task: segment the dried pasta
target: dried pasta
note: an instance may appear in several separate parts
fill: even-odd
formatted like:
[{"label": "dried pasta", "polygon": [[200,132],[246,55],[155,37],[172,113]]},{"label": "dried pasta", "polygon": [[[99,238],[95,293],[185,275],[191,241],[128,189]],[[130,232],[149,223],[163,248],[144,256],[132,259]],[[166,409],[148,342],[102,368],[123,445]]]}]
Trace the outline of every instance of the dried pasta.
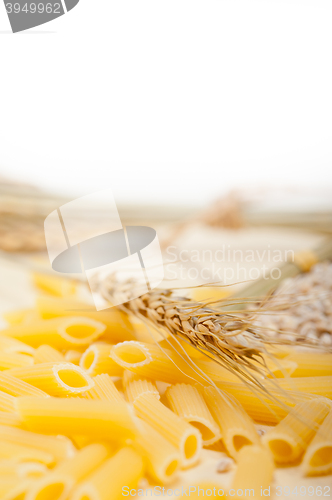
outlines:
[{"label": "dried pasta", "polygon": [[331,409],[318,430],[315,436],[309,445],[303,459],[302,468],[305,475],[310,476],[328,474],[332,472],[332,409]]},{"label": "dried pasta", "polygon": [[7,373],[0,373],[0,390],[9,394],[13,396],[29,396],[44,397],[48,397],[48,394],[34,386],[23,381]]},{"label": "dried pasta", "polygon": [[132,404],[139,396],[146,394],[150,394],[154,395],[158,399],[160,399],[160,395],[155,383],[152,380],[146,379],[127,370],[125,370],[123,377],[123,384],[125,388],[125,394],[128,401]]},{"label": "dried pasta", "polygon": [[116,363],[110,356],[112,345],[104,343],[95,343],[90,346],[83,354],[80,360],[80,364],[81,368],[85,369],[89,375],[94,376],[100,374],[108,374],[112,376],[122,376],[123,368]]},{"label": "dried pasta", "polygon": [[36,364],[41,363],[52,362],[65,361],[65,356],[64,358],[63,354],[53,347],[49,345],[41,345],[35,350],[34,357],[34,361]]},{"label": "dried pasta", "polygon": [[124,399],[116,387],[110,376],[106,374],[100,374],[93,378],[95,384],[93,388],[86,392],[84,395],[87,399],[106,400],[112,402],[118,402],[123,403]]},{"label": "dried pasta", "polygon": [[267,489],[270,485],[272,481],[274,469],[273,459],[270,452],[266,449],[260,446],[245,446],[239,451],[237,467],[232,484],[232,488],[236,493],[241,491],[240,498],[244,492],[252,497],[257,497],[261,498],[262,492]]}]

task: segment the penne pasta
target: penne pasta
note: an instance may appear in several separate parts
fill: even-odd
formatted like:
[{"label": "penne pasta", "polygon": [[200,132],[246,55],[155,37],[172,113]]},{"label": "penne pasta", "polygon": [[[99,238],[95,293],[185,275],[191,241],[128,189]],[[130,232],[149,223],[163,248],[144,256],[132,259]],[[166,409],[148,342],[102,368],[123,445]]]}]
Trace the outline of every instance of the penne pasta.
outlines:
[{"label": "penne pasta", "polygon": [[274,469],[273,459],[270,452],[266,449],[260,446],[245,446],[239,452],[236,472],[232,484],[232,489],[238,494],[235,498],[241,498],[244,492],[246,496],[255,497],[260,497],[264,496],[264,489],[268,497],[270,495],[268,489],[272,482]]},{"label": "penne pasta", "polygon": [[71,500],[121,500],[123,496],[123,488],[127,487],[130,489],[136,487],[143,474],[144,469],[142,459],[136,451],[128,447],[121,449],[112,457],[107,460],[79,486],[75,490],[72,496]]},{"label": "penne pasta", "polygon": [[190,358],[186,358],[182,359],[178,353],[172,350],[162,349],[157,345],[133,341],[125,341],[112,347],[111,354],[112,359],[122,367],[146,378],[150,378],[154,380],[159,380],[173,384],[179,382],[191,383],[196,380],[206,385],[207,382],[194,365],[190,362]]},{"label": "penne pasta", "polygon": [[94,385],[92,378],[83,370],[75,365],[65,362],[59,363],[40,363],[27,368],[16,369],[10,370],[11,375],[40,389],[53,396],[61,396],[78,394],[86,391],[92,388]]},{"label": "penne pasta", "polygon": [[70,316],[79,316],[99,322],[105,325],[104,339],[108,339],[112,343],[120,342],[123,340],[130,340],[135,338],[133,328],[126,314],[113,307],[106,311],[96,311],[92,305],[73,299],[50,298],[46,297],[38,297],[36,305],[38,311],[42,318],[46,319]]},{"label": "penne pasta", "polygon": [[147,471],[154,480],[162,482],[164,484],[171,482],[177,477],[181,460],[179,450],[174,447],[170,442],[152,427],[141,419],[137,419],[138,421],[137,425],[139,432],[133,443],[134,448],[147,460]]},{"label": "penne pasta", "polygon": [[7,373],[0,373],[0,390],[10,395],[15,396],[29,396],[44,397],[48,397],[48,394],[26,382],[22,381]]},{"label": "penne pasta", "polygon": [[167,388],[165,395],[171,409],[180,417],[198,429],[201,434],[204,446],[209,446],[221,439],[221,433],[218,425],[211,413],[203,397],[196,387],[186,384],[177,384]]},{"label": "penne pasta", "polygon": [[106,374],[102,374],[94,377],[93,379],[95,384],[93,388],[88,391],[83,396],[88,399],[107,400],[113,402],[118,402],[123,403],[124,399],[116,387],[110,376]]},{"label": "penne pasta", "polygon": [[32,356],[24,354],[18,354],[14,352],[0,352],[0,370],[8,370],[13,368],[22,367],[28,366],[33,364],[33,360]]},{"label": "penne pasta", "polygon": [[0,440],[0,457],[1,461],[4,459],[12,459],[16,465],[21,461],[33,461],[41,463],[47,465],[52,465],[54,462],[54,456],[49,452],[36,448],[29,446],[25,446],[21,444]]},{"label": "penne pasta", "polygon": [[125,370],[123,378],[123,384],[125,388],[125,394],[128,401],[132,404],[139,396],[146,394],[151,394],[155,396],[159,401],[160,395],[155,383],[151,380],[146,379],[127,370]]},{"label": "penne pasta", "polygon": [[202,444],[202,440],[200,432],[194,427],[180,418],[158,400],[154,395],[149,394],[145,394],[135,400],[133,404],[137,416],[146,422],[157,431],[161,434],[177,448],[180,452],[182,466],[188,467],[196,462],[200,455]]},{"label": "penne pasta", "polygon": [[114,376],[122,376],[123,368],[118,365],[110,356],[112,345],[104,343],[97,343],[91,345],[83,354],[80,360],[80,367],[85,370],[86,370],[89,375],[94,376],[100,374],[108,374]]},{"label": "penne pasta", "polygon": [[0,335],[20,340],[33,347],[38,347],[45,344],[50,345],[57,349],[68,349],[72,347],[79,347],[88,345],[99,338],[106,331],[106,326],[102,323],[93,319],[85,317],[66,317],[64,318],[57,318],[46,320],[41,319],[30,324],[23,324],[11,327],[0,332]]},{"label": "penne pasta", "polygon": [[0,426],[4,426],[19,427],[22,425],[22,421],[20,417],[17,413],[13,412],[7,412],[0,411]]},{"label": "penne pasta", "polygon": [[26,317],[35,312],[35,310],[31,308],[26,308],[28,309],[22,309],[18,310],[8,311],[2,314],[3,317],[6,322],[10,325],[18,325],[22,323]]},{"label": "penne pasta", "polygon": [[244,446],[260,444],[260,440],[252,420],[242,407],[239,402],[235,400],[232,396],[212,387],[204,388],[204,396],[210,410],[221,430],[223,442],[229,454],[236,459],[240,451]]},{"label": "penne pasta", "polygon": [[43,291],[55,296],[60,297],[70,297],[76,293],[76,286],[75,281],[67,278],[63,278],[59,276],[50,274],[45,274],[34,272],[32,275],[33,282],[36,287]]},{"label": "penne pasta", "polygon": [[307,393],[313,394],[331,399],[332,399],[332,376],[316,376],[314,377],[298,377],[283,379],[279,379],[278,382],[279,387],[285,390],[297,391]]},{"label": "penne pasta", "polygon": [[332,354],[328,353],[304,352],[296,352],[286,357],[285,360],[291,361],[296,363],[296,367],[291,376],[294,377],[301,377],[324,376],[332,376]]},{"label": "penne pasta", "polygon": [[2,447],[4,443],[11,443],[14,445],[18,445],[42,451],[52,455],[55,461],[59,461],[74,455],[75,448],[69,439],[62,436],[47,436],[21,429],[7,427],[0,424],[0,441]]},{"label": "penne pasta", "polygon": [[41,499],[63,500],[67,499],[70,492],[76,484],[101,465],[109,455],[110,449],[102,444],[96,443],[87,446],[78,451],[75,456],[64,461],[35,483],[26,495],[25,500],[43,500]]},{"label": "penne pasta", "polygon": [[135,437],[136,429],[129,406],[124,402],[116,402],[89,400],[77,398],[51,398],[20,397],[17,402],[18,410],[25,426],[32,431],[36,431],[48,434],[61,434],[69,436],[82,435],[93,436],[100,439],[111,440],[118,440]]},{"label": "penne pasta", "polygon": [[332,472],[332,410],[331,408],[328,415],[324,420],[318,431],[308,447],[302,462],[302,469],[305,475],[310,476],[328,474]]},{"label": "penne pasta", "polygon": [[23,354],[33,356],[35,351],[35,349],[20,341],[16,339],[0,335],[0,351],[3,352],[9,352],[19,354]]},{"label": "penne pasta", "polygon": [[277,426],[269,430],[263,437],[263,443],[268,446],[274,457],[276,463],[291,463],[299,459],[306,449],[310,441],[313,437],[317,428],[323,421],[329,412],[330,406],[326,399],[318,398],[312,401],[298,404]]},{"label": "penne pasta", "polygon": [[68,350],[65,354],[64,356],[65,360],[74,364],[79,365],[82,354],[82,352],[75,350]]},{"label": "penne pasta", "polygon": [[16,408],[15,404],[16,398],[2,391],[0,391],[0,411],[13,412],[15,412]]},{"label": "penne pasta", "polygon": [[48,345],[40,345],[35,351],[34,356],[34,360],[35,364],[52,362],[65,361],[65,359],[63,355],[57,350],[53,347]]}]

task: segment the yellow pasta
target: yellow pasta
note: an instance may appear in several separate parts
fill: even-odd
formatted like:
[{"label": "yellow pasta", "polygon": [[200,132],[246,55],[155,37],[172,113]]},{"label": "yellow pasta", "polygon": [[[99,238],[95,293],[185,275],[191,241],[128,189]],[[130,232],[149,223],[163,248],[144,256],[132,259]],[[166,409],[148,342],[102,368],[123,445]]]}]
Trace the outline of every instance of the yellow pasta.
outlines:
[{"label": "yellow pasta", "polygon": [[3,459],[12,459],[17,466],[19,461],[35,461],[43,464],[50,465],[54,463],[54,456],[50,453],[37,448],[34,448],[30,446],[25,446],[21,444],[0,440],[0,454],[1,464]]},{"label": "yellow pasta", "polygon": [[25,500],[25,495],[32,485],[33,485],[34,479],[28,478],[27,478],[18,483],[17,485],[17,479],[14,481],[16,481],[16,485],[14,487],[9,490],[7,490],[7,493],[3,496],[2,500]]},{"label": "yellow pasta", "polygon": [[94,436],[97,438],[120,440],[134,437],[136,430],[131,412],[129,406],[124,402],[118,402],[100,401],[75,398],[51,398],[20,397],[17,402],[18,410],[22,418],[24,424],[29,430],[49,434],[61,434],[70,436],[81,435]]},{"label": "yellow pasta", "polygon": [[21,429],[8,427],[0,425],[0,442],[3,446],[4,442],[40,450],[49,454],[53,455],[55,461],[59,461],[65,458],[72,456],[74,453],[74,447],[72,443],[68,438],[59,436],[47,436]]},{"label": "yellow pasta", "polygon": [[110,376],[106,374],[102,374],[94,377],[93,379],[95,384],[93,388],[83,394],[87,399],[106,400],[113,402],[118,402],[123,403],[124,399],[116,387]]},{"label": "yellow pasta", "polygon": [[26,500],[65,500],[77,482],[79,482],[96,469],[106,460],[110,452],[109,448],[102,444],[96,443],[87,446],[79,451],[75,456],[66,460],[61,463],[54,469],[35,483],[26,496]]},{"label": "yellow pasta", "polygon": [[64,356],[65,360],[74,364],[79,365],[80,360],[82,355],[82,352],[76,350],[72,350],[72,349],[66,352]]},{"label": "yellow pasta", "polygon": [[46,320],[41,319],[30,324],[22,324],[5,329],[0,332],[1,335],[20,340],[33,347],[39,347],[40,345],[47,344],[57,349],[68,349],[72,347],[80,347],[88,345],[100,337],[106,331],[106,325],[89,317],[73,317],[57,318]]},{"label": "yellow pasta", "polygon": [[278,379],[278,386],[285,390],[298,391],[313,394],[331,399],[332,399],[332,376],[318,376],[313,377],[301,377],[282,379]]},{"label": "yellow pasta", "polygon": [[0,411],[15,412],[15,397],[12,396],[2,391],[0,391]]},{"label": "yellow pasta", "polygon": [[100,374],[108,374],[114,376],[122,376],[123,368],[118,365],[110,356],[112,345],[104,343],[95,343],[90,346],[83,354],[80,360],[80,367],[86,370],[89,375],[94,376]]},{"label": "yellow pasta", "polygon": [[114,307],[106,311],[96,311],[94,306],[74,299],[65,299],[57,298],[39,297],[37,300],[37,309],[43,319],[47,319],[74,315],[90,319],[104,324],[106,328],[103,337],[113,343],[120,342],[123,340],[135,339],[133,328],[126,314],[123,313]]},{"label": "yellow pasta", "polygon": [[133,403],[137,416],[146,422],[173,444],[180,452],[182,466],[187,467],[195,463],[198,459],[200,455],[202,444],[202,440],[200,432],[194,427],[180,418],[160,402],[154,395],[149,394],[145,394],[137,398]]},{"label": "yellow pasta", "polygon": [[146,379],[132,372],[125,370],[123,378],[123,384],[125,388],[125,394],[128,401],[132,403],[139,397],[144,394],[150,394],[154,395],[158,399],[160,399],[160,395],[158,390],[155,384],[152,380]]},{"label": "yellow pasta", "polygon": [[24,309],[9,311],[5,312],[2,316],[9,325],[18,325],[22,323],[25,319],[26,317],[35,312],[35,310],[30,308],[26,308],[28,309]]},{"label": "yellow pasta", "polygon": [[328,474],[332,472],[332,409],[331,409],[319,429],[312,441],[308,447],[302,462],[302,469],[305,475],[311,476],[318,475]]},{"label": "yellow pasta", "polygon": [[273,478],[274,466],[273,459],[269,451],[260,446],[246,446],[239,451],[237,467],[232,484],[232,499],[236,493],[235,498],[247,497],[248,496],[261,498],[264,494],[264,489],[267,496],[270,496],[268,488],[271,484]]},{"label": "yellow pasta", "polygon": [[32,385],[18,379],[11,375],[7,373],[0,373],[0,390],[10,395],[15,396],[31,396],[44,397],[48,397],[48,394],[37,388]]},{"label": "yellow pasta", "polygon": [[0,426],[4,426],[19,427],[22,425],[22,421],[20,417],[17,413],[13,412],[7,412],[0,411]]},{"label": "yellow pasta", "polygon": [[142,459],[138,453],[129,447],[124,447],[112,457],[107,460],[79,486],[75,490],[72,496],[71,500],[121,500],[123,497],[123,488],[127,487],[130,489],[136,487],[143,474],[144,469]]},{"label": "yellow pasta", "polygon": [[15,369],[10,371],[11,375],[40,389],[53,396],[60,396],[78,394],[86,391],[90,389],[95,385],[92,379],[85,371],[73,364],[64,362],[58,363],[40,363],[27,368]]},{"label": "yellow pasta", "polygon": [[23,354],[27,355],[34,356],[35,349],[28,345],[16,339],[0,335],[0,351],[3,352],[9,352],[19,354]]},{"label": "yellow pasta", "polygon": [[33,364],[33,358],[29,355],[13,353],[14,352],[0,352],[0,370],[8,370],[13,368],[20,367],[28,366]]},{"label": "yellow pasta", "polygon": [[32,276],[34,285],[39,289],[58,297],[66,297],[74,295],[76,292],[76,286],[75,281],[70,279],[50,274],[45,274],[33,272]]},{"label": "yellow pasta", "polygon": [[137,425],[139,432],[133,444],[133,445],[147,461],[147,471],[153,479],[164,484],[174,480],[177,475],[181,461],[180,453],[170,442],[152,427],[141,419],[138,419],[138,423]]},{"label": "yellow pasta", "polygon": [[237,401],[229,395],[223,392],[219,391],[213,387],[203,389],[206,402],[214,417],[220,427],[223,441],[226,448],[229,453],[233,458],[237,458],[239,452],[243,446],[251,445],[260,443],[259,437],[252,420]]},{"label": "yellow pasta", "polygon": [[291,377],[302,377],[321,376],[325,376],[332,375],[332,354],[327,353],[303,352],[297,352],[288,356],[285,359],[296,363],[297,367],[292,373]]},{"label": "yellow pasta", "polygon": [[27,478],[37,478],[42,476],[49,471],[48,467],[43,463],[35,461],[24,461],[30,458],[25,459],[23,454],[23,457],[12,459],[7,459],[1,460],[0,465],[0,478],[4,475],[10,476],[11,475],[17,476],[21,480]]},{"label": "yellow pasta", "polygon": [[34,357],[34,362],[37,364],[41,363],[52,362],[65,361],[65,359],[63,355],[57,350],[53,347],[48,345],[41,345],[35,350]]},{"label": "yellow pasta", "polygon": [[263,437],[263,442],[269,447],[277,463],[291,463],[297,460],[303,454],[319,425],[323,422],[329,411],[331,405],[324,398],[319,398],[312,401],[298,404],[277,426],[269,430]]},{"label": "yellow pasta", "polygon": [[168,388],[165,394],[171,409],[180,417],[198,429],[202,435],[203,445],[208,446],[213,444],[221,439],[221,433],[218,425],[212,415],[203,397],[196,387],[186,384],[177,384]]},{"label": "yellow pasta", "polygon": [[196,380],[201,382],[207,384],[206,380],[200,374],[199,370],[191,365],[189,360],[183,355],[185,359],[182,359],[181,356],[172,350],[162,349],[157,345],[133,341],[126,341],[113,346],[111,352],[111,356],[115,362],[124,368],[129,370],[146,378],[150,378],[170,383],[184,382],[191,383]]}]

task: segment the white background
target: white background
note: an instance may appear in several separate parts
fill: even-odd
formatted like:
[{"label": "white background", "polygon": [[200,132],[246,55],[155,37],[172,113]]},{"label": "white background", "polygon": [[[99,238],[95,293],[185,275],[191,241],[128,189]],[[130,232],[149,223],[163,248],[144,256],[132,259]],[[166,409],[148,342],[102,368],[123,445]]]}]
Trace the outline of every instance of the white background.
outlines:
[{"label": "white background", "polygon": [[287,184],[298,186],[332,186],[332,2],[320,0],[200,0],[151,0],[81,0],[77,7],[65,16],[28,32],[12,35],[4,6],[0,5],[0,48],[1,52],[0,105],[0,174],[31,181],[63,193],[92,191],[101,187],[110,187],[127,202],[204,203],[236,184]]}]

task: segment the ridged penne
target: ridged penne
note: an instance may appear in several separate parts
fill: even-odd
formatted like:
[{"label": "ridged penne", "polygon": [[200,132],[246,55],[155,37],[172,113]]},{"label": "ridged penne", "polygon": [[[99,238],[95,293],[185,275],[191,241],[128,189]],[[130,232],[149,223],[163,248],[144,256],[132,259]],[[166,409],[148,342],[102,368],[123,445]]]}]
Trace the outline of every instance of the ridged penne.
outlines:
[{"label": "ridged penne", "polygon": [[278,386],[285,390],[298,391],[313,394],[331,399],[332,399],[332,376],[317,376],[313,377],[294,377],[283,379],[278,379]]},{"label": "ridged penne", "polygon": [[0,426],[20,427],[22,424],[22,420],[18,414],[14,412],[0,411]]},{"label": "ridged penne", "polygon": [[188,384],[177,384],[168,388],[165,394],[170,407],[177,415],[198,429],[202,435],[203,445],[208,446],[213,444],[221,439],[221,433],[218,425],[211,413],[203,397],[196,387]]},{"label": "ridged penne", "polygon": [[137,416],[146,422],[173,444],[180,452],[181,460],[181,465],[185,467],[192,465],[198,460],[201,451],[202,443],[201,433],[194,427],[180,418],[158,400],[154,395],[149,394],[145,394],[138,398],[133,403]]},{"label": "ridged penne", "polygon": [[58,349],[68,349],[72,347],[79,347],[88,345],[99,338],[106,331],[106,325],[93,319],[86,317],[71,317],[57,318],[46,320],[41,319],[30,324],[22,324],[10,327],[0,332],[1,335],[17,339],[35,348],[43,344],[47,344]]},{"label": "ridged penne", "polygon": [[15,412],[16,406],[15,408],[15,404],[16,398],[2,391],[0,391],[0,411],[13,412]]},{"label": "ridged penne", "polygon": [[74,315],[87,318],[104,324],[106,328],[102,338],[107,339],[112,343],[120,342],[123,340],[135,339],[133,328],[127,316],[116,308],[113,308],[106,311],[96,311],[94,306],[74,299],[66,299],[47,297],[38,297],[36,305],[38,310],[42,318],[47,319]]},{"label": "ridged penne", "polygon": [[92,378],[83,370],[79,367],[70,363],[64,362],[56,363],[40,363],[27,368],[14,369],[10,371],[11,375],[40,389],[53,396],[57,396],[72,395],[81,393],[91,389],[94,385]]},{"label": "ridged penne", "polygon": [[113,346],[111,353],[113,360],[125,369],[127,369],[146,378],[150,378],[154,380],[159,380],[170,383],[184,382],[189,383],[196,381],[207,384],[206,380],[200,374],[199,370],[190,363],[190,358],[186,358],[183,354],[184,359],[176,352],[172,350],[162,349],[158,345],[132,341],[126,341]]},{"label": "ridged penne", "polygon": [[40,449],[29,446],[23,446],[25,445],[0,440],[0,454],[1,464],[3,459],[12,459],[16,465],[21,461],[34,461],[42,463],[48,465],[52,465],[54,462],[54,457],[51,452],[44,451]]},{"label": "ridged penne", "polygon": [[127,370],[125,370],[123,377],[123,383],[125,390],[125,394],[128,401],[132,403],[139,397],[144,394],[150,394],[154,395],[158,399],[160,399],[160,395],[158,390],[155,384],[152,380],[146,379],[141,376]]},{"label": "ridged penne", "polygon": [[91,400],[76,398],[46,398],[22,397],[17,400],[18,410],[24,424],[29,430],[49,434],[61,434],[69,436],[81,435],[94,436],[100,439],[120,440],[134,437],[136,430],[131,412],[129,406],[124,402],[115,402]]},{"label": "ridged penne", "polygon": [[0,443],[4,443],[4,442],[40,450],[49,454],[53,455],[55,461],[59,461],[71,456],[73,456],[75,449],[72,443],[68,438],[59,436],[47,436],[25,430],[24,429],[12,428],[0,425]]},{"label": "ridged penne", "polygon": [[318,430],[315,436],[309,445],[304,456],[302,463],[302,469],[305,475],[310,476],[328,474],[332,472],[332,409],[331,409]]},{"label": "ridged penne", "polygon": [[38,273],[34,272],[32,275],[34,285],[39,289],[58,297],[69,297],[75,294],[76,290],[76,286],[75,281],[55,275]]},{"label": "ridged penne", "polygon": [[163,483],[164,484],[174,480],[177,475],[181,461],[179,450],[174,447],[170,442],[152,427],[144,421],[137,418],[138,422],[137,426],[139,431],[137,436],[134,441],[133,445],[147,461],[147,469],[152,478]]},{"label": "ridged penne", "polygon": [[90,346],[83,354],[80,360],[80,367],[86,370],[89,375],[94,376],[100,374],[108,374],[112,376],[122,376],[123,368],[118,365],[110,356],[112,345],[104,343],[95,343]]},{"label": "ridged penne", "polygon": [[87,446],[78,451],[76,455],[62,462],[50,472],[40,479],[36,481],[27,494],[24,500],[40,500],[42,499],[63,500],[67,499],[70,492],[76,484],[101,465],[109,455],[110,451],[108,447],[102,444],[96,443]]},{"label": "ridged penne", "polygon": [[277,426],[269,430],[262,438],[265,445],[269,447],[277,463],[291,463],[297,460],[303,454],[318,428],[328,414],[330,409],[330,404],[327,399],[318,398],[312,401],[298,404]]},{"label": "ridged penne", "polygon": [[1,352],[0,355],[0,370],[8,370],[13,368],[29,366],[29,365],[33,365],[33,360],[32,356],[24,354],[18,354],[14,352]]},{"label": "ridged penne", "polygon": [[285,360],[295,362],[297,366],[292,373],[291,377],[304,377],[321,376],[325,376],[332,375],[332,354],[328,353],[304,352],[296,352],[286,357]]},{"label": "ridged penne", "polygon": [[252,496],[261,498],[262,494],[261,492],[267,490],[271,484],[273,478],[274,466],[273,460],[270,451],[260,446],[245,446],[239,452],[236,472],[232,484],[232,490],[239,491],[245,492],[245,494],[249,493],[250,497]]},{"label": "ridged penne", "polygon": [[15,396],[29,396],[44,397],[48,397],[48,394],[37,388],[32,385],[18,379],[11,375],[7,373],[2,372],[0,375],[0,390],[10,395]]},{"label": "ridged penne", "polygon": [[65,361],[65,358],[62,353],[50,345],[44,344],[35,349],[34,358],[34,360],[35,364],[53,362]]},{"label": "ridged penne", "polygon": [[83,396],[88,399],[105,400],[113,402],[124,402],[124,399],[116,387],[110,376],[106,374],[102,374],[94,377],[93,379],[95,384],[93,388],[86,392]]},{"label": "ridged penne", "polygon": [[5,352],[10,352],[18,354],[23,354],[33,356],[35,351],[36,350],[32,347],[16,339],[0,335],[0,351],[4,353]]},{"label": "ridged penne", "polygon": [[227,450],[233,458],[237,458],[240,450],[243,446],[260,444],[260,440],[252,420],[242,407],[239,402],[229,395],[212,387],[204,388],[204,396],[208,406],[211,411],[221,430],[222,439]]},{"label": "ridged penne", "polygon": [[70,500],[121,500],[123,497],[123,487],[134,488],[136,487],[143,474],[144,469],[143,465],[143,461],[139,454],[133,449],[128,447],[120,449],[113,457],[108,459],[93,473],[84,480],[75,490]]}]

